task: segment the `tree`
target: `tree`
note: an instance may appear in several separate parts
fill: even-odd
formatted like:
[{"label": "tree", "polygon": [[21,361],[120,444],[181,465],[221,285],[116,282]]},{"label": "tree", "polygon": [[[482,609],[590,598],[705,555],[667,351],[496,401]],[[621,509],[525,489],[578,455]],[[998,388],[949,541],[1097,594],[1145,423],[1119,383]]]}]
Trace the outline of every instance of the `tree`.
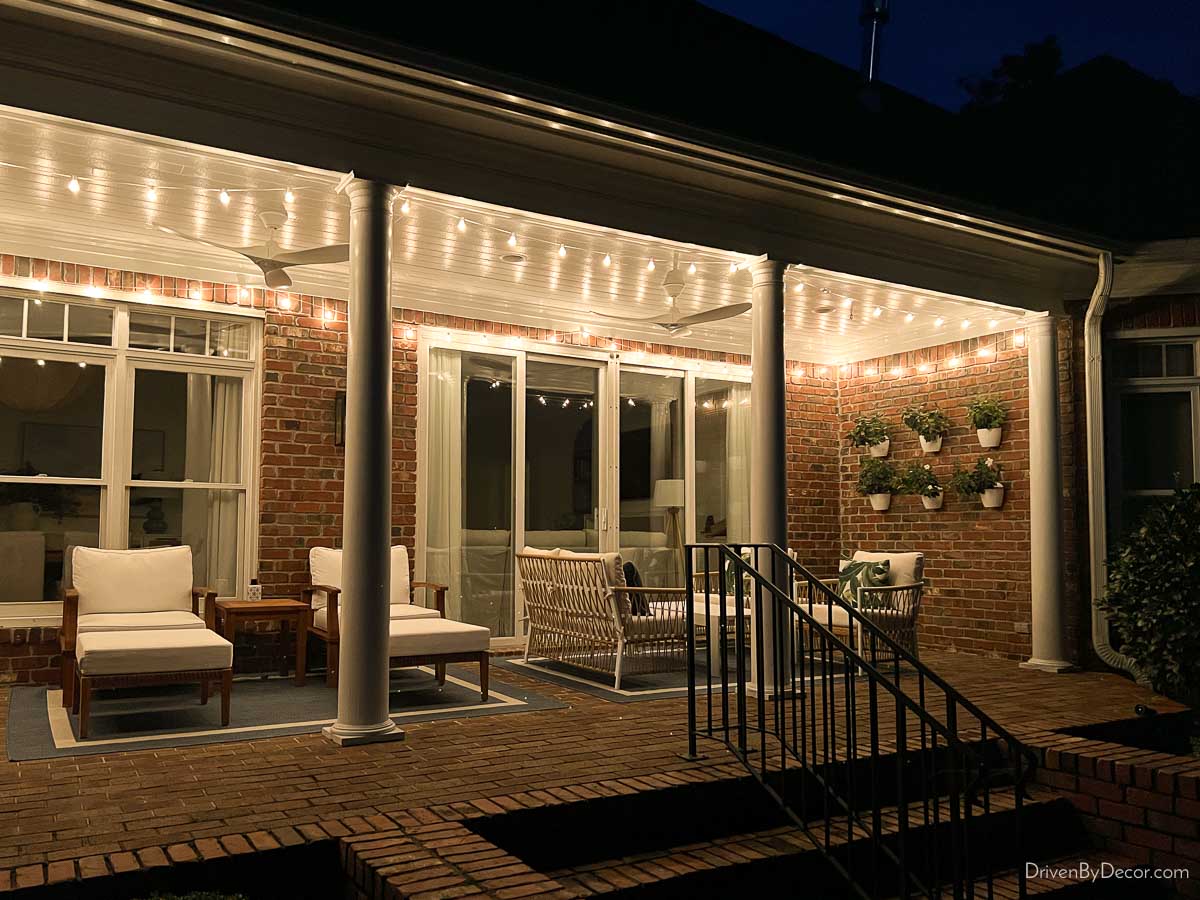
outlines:
[{"label": "tree", "polygon": [[1022,54],[1006,54],[988,76],[972,76],[960,78],[958,84],[969,96],[963,110],[983,109],[1014,100],[1044,85],[1057,75],[1062,65],[1062,51],[1056,36],[1050,35],[1041,41],[1025,44]]}]

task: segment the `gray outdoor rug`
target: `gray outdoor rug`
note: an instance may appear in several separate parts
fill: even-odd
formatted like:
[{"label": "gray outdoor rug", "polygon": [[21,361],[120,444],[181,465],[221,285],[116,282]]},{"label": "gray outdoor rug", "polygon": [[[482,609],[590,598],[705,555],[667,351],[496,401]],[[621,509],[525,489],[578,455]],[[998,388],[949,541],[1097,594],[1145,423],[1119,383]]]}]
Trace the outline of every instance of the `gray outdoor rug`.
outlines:
[{"label": "gray outdoor rug", "polygon": [[[338,690],[325,686],[323,677],[310,677],[305,687],[297,687],[290,677],[236,679],[233,685],[230,726],[220,727],[220,697],[213,697],[205,707],[199,704],[199,686],[183,685],[103,691],[93,693],[89,739],[77,739],[77,718],[61,707],[61,690],[44,686],[12,687],[7,727],[9,761],[15,761],[208,744],[314,732],[335,721]],[[431,669],[407,669],[392,671],[390,705],[393,719],[402,727],[406,723],[561,708],[567,705],[548,697],[492,679],[486,705],[480,699],[475,667],[449,667],[445,686],[439,689]]]},{"label": "gray outdoor rug", "polygon": [[[614,702],[621,703],[668,699],[687,696],[687,672],[683,669],[658,673],[623,675],[620,691],[613,688],[613,675],[604,674],[557,661],[541,658],[532,658],[526,663],[521,656],[494,658],[494,666],[521,673],[548,683],[569,688]],[[706,665],[707,657],[702,657],[697,666],[696,681],[698,691],[721,690],[719,671],[714,671],[712,678],[707,678]],[[729,654],[727,664],[728,680],[732,683],[736,677],[734,654]],[[831,670],[840,674],[842,669],[836,666]],[[802,673],[797,671],[797,678],[802,677]]]}]

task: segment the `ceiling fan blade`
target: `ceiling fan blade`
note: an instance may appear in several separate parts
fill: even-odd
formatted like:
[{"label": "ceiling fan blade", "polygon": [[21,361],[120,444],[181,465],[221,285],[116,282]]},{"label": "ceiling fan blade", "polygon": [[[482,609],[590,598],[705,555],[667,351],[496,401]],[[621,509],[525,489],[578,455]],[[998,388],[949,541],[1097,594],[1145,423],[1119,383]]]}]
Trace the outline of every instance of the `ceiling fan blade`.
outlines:
[{"label": "ceiling fan blade", "polygon": [[681,317],[675,323],[682,325],[692,325],[721,320],[738,316],[752,309],[752,304],[747,302],[715,307],[701,312]]},{"label": "ceiling fan blade", "polygon": [[349,244],[334,244],[305,250],[277,253],[272,257],[273,261],[289,266],[339,263],[348,261],[350,256],[350,249]]},{"label": "ceiling fan blade", "polygon": [[638,318],[604,313],[596,310],[590,310],[591,314],[603,318],[616,320],[634,324],[657,324],[666,326],[672,321],[670,317],[664,316],[657,316],[645,318]]},{"label": "ceiling fan blade", "polygon": [[267,287],[275,289],[281,289],[290,287],[292,283],[291,279],[283,267],[273,268],[269,268],[260,261],[258,265],[262,269]]},{"label": "ceiling fan blade", "polygon": [[211,247],[249,257],[249,255],[245,250],[253,248],[240,248],[224,245],[203,239],[193,235],[177,231],[165,226],[159,225],[155,227],[160,231],[190,241],[202,244]]}]

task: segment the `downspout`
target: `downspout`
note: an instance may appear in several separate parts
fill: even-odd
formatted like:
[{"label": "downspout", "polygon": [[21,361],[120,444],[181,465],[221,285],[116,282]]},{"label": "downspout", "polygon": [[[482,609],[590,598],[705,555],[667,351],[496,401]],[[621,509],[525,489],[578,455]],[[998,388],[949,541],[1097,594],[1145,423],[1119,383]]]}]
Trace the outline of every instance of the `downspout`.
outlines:
[{"label": "downspout", "polygon": [[1107,581],[1107,528],[1104,427],[1104,409],[1101,325],[1112,287],[1113,265],[1111,252],[1103,251],[1098,256],[1098,276],[1084,320],[1085,360],[1085,408],[1086,422],[1091,604],[1091,630],[1094,650],[1104,663],[1140,677],[1134,661],[1111,646],[1107,614],[1098,606]]}]

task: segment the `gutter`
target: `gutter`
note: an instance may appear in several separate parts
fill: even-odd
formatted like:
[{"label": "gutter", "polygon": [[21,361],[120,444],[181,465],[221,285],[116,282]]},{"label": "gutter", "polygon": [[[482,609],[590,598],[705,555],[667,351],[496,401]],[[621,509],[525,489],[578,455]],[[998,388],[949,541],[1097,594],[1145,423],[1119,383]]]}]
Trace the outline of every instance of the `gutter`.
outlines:
[{"label": "gutter", "polygon": [[1111,252],[1102,251],[1097,258],[1098,276],[1084,320],[1085,356],[1085,404],[1087,455],[1091,605],[1091,631],[1094,650],[1104,664],[1130,673],[1140,681],[1142,677],[1133,660],[1116,650],[1110,643],[1108,616],[1099,606],[1107,580],[1107,523],[1104,440],[1104,409],[1101,325],[1113,285],[1113,261]]}]

